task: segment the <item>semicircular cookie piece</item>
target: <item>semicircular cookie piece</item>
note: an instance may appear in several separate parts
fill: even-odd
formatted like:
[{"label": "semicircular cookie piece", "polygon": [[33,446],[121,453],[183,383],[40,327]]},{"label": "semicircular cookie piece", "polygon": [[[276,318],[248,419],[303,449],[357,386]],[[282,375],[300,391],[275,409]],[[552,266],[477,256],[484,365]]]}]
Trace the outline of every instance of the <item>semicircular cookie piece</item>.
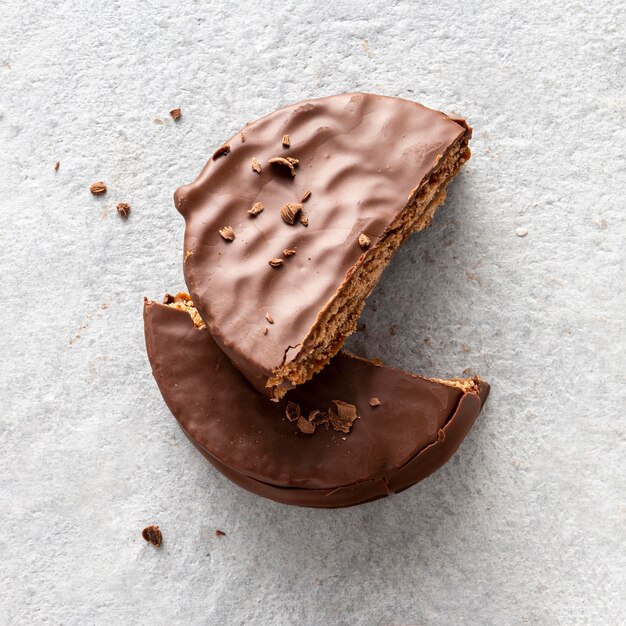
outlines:
[{"label": "semicircular cookie piece", "polygon": [[412,233],[428,226],[436,207],[444,201],[446,186],[470,155],[467,145],[472,131],[465,122],[406,100],[360,93],[309,100],[279,110],[244,127],[213,155],[196,181],[175,191],[175,204],[186,220],[184,264],[185,278],[193,300],[219,346],[257,389],[276,399],[323,368],[354,329],[365,300],[402,242]]},{"label": "semicircular cookie piece", "polygon": [[[194,311],[146,301],[144,307],[146,345],[153,373],[164,399],[184,432],[209,461],[235,483],[253,492],[280,502],[304,506],[325,507],[349,506],[381,497],[408,487],[431,473],[453,454],[471,427],[488,393],[488,385],[477,379],[443,382],[430,380],[341,353],[314,379],[292,391],[279,403],[270,403],[245,380],[219,348],[198,317],[193,320]],[[358,417],[348,435],[321,424],[313,434],[306,434],[286,417],[287,402],[297,407],[305,419],[314,410],[327,411],[337,400],[356,406]],[[370,406],[370,400],[375,397],[381,402],[379,406]]]}]

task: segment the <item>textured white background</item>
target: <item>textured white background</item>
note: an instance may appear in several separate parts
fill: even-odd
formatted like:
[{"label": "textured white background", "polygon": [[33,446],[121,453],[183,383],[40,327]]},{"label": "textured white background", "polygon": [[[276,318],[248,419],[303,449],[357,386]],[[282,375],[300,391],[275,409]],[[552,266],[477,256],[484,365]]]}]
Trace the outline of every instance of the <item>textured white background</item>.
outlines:
[{"label": "textured white background", "polygon": [[[0,624],[564,624],[625,624],[625,496],[624,263],[625,28],[622,2],[384,1],[170,2],[0,0],[0,543]],[[289,508],[246,494],[213,471],[186,442],[158,394],[143,350],[142,298],[181,288],[182,220],[172,206],[172,191],[193,179],[214,149],[245,122],[298,99],[356,90],[401,96],[468,117],[475,128],[474,155],[430,229],[407,243],[381,281],[363,316],[368,330],[349,341],[353,350],[414,371],[443,378],[475,370],[494,386],[489,403],[456,457],[436,475],[401,495],[349,510],[323,511]],[[160,523],[165,539],[161,551],[144,543],[139,532],[147,523]],[[113,208],[119,200],[132,203],[132,217],[124,223]],[[87,188],[95,180],[107,181],[108,195],[94,199]],[[180,105],[184,117],[175,125],[167,112]]]}]

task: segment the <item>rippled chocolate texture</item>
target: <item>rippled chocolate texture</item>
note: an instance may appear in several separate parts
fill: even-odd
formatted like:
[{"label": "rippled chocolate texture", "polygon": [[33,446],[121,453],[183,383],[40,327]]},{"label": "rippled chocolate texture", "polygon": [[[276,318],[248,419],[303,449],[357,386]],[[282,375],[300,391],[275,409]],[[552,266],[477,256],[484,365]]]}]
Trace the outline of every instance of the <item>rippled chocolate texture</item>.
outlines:
[{"label": "rippled chocolate texture", "polygon": [[[395,223],[397,245],[411,232],[424,227],[445,195],[445,186],[469,155],[466,145],[472,130],[465,123],[407,100],[366,94],[347,94],[308,101],[283,108],[244,127],[221,147],[208,162],[196,181],[177,190],[174,203],[186,220],[184,270],[189,293],[217,343],[256,388],[271,396],[277,393],[266,385],[279,367],[291,364],[304,351],[323,312],[337,306],[339,290],[353,274],[393,239],[391,229]],[[326,352],[314,366],[319,370],[354,329],[364,294],[353,298],[357,307],[339,331],[331,329]],[[416,200],[429,183],[433,187],[421,222],[405,224],[400,234],[397,221],[407,206]],[[292,210],[280,211],[285,204],[303,205],[290,225]],[[387,258],[370,272],[376,281]],[[280,385],[281,391],[294,385],[287,380]],[[436,177],[445,162],[449,168]],[[302,215],[308,220],[308,227],[301,224]],[[266,323],[267,312],[275,324]],[[282,141],[287,134],[289,147]]]},{"label": "rippled chocolate texture", "polygon": [[[153,373],[165,401],[184,432],[205,457],[220,471],[238,485],[259,495],[287,504],[328,508],[355,505],[401,491],[429,475],[452,456],[473,424],[488,394],[489,386],[478,379],[445,382],[431,380],[340,353],[313,379],[292,391],[279,403],[269,402],[246,381],[215,343],[207,329],[196,327],[187,311],[147,301],[144,306],[146,346]],[[334,399],[356,405],[359,417],[348,436],[320,426],[313,435],[306,435],[284,417],[286,400],[297,402],[304,409],[327,409]],[[370,407],[369,400],[373,397],[380,399],[380,406]]]}]

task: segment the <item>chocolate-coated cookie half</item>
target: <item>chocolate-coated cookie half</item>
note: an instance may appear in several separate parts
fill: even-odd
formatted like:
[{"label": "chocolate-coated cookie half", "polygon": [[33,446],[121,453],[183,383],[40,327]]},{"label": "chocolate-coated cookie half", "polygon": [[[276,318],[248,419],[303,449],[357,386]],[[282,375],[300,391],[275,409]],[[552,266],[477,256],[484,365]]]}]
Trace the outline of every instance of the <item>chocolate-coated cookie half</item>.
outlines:
[{"label": "chocolate-coated cookie half", "polygon": [[257,389],[276,399],[324,367],[356,327],[364,302],[401,243],[412,233],[427,227],[437,206],[445,199],[446,187],[470,154],[468,144],[472,129],[463,121],[403,99],[360,93],[308,100],[280,109],[245,126],[214,153],[195,182],[177,189],[174,204],[185,218],[184,272],[190,295],[218,345]]},{"label": "chocolate-coated cookie half", "polygon": [[[432,473],[452,456],[473,424],[490,389],[480,378],[446,381],[427,379],[344,353],[336,354],[327,367],[310,381],[290,392],[279,403],[272,403],[250,385],[220,349],[192,307],[170,298],[169,305],[146,301],[144,307],[146,346],[152,370],[165,402],[190,440],[215,467],[237,484],[257,494],[288,504],[316,507],[337,507],[354,505],[403,490]],[[356,417],[347,429],[333,420],[344,407],[353,407]]]}]

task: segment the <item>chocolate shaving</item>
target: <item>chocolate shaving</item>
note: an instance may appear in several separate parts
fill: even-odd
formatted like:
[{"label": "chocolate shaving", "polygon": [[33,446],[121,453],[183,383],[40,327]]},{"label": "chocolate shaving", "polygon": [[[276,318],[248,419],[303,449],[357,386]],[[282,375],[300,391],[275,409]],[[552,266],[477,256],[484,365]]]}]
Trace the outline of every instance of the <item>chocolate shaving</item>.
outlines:
[{"label": "chocolate shaving", "polygon": [[123,219],[127,218],[131,210],[131,208],[130,204],[123,202],[117,204],[116,208],[118,213]]},{"label": "chocolate shaving", "polygon": [[170,111],[170,115],[174,121],[178,120],[181,116],[181,109],[179,108],[175,108]]},{"label": "chocolate shaving", "polygon": [[290,257],[296,254],[296,249],[292,249],[288,248],[283,250],[283,255],[286,257]]},{"label": "chocolate shaving", "polygon": [[363,233],[359,235],[358,239],[359,245],[363,248],[367,248],[370,246],[371,242],[370,238],[366,235]]},{"label": "chocolate shaving", "polygon": [[270,266],[274,267],[278,267],[282,266],[284,262],[283,259],[277,258],[270,258],[268,262]]},{"label": "chocolate shaving", "polygon": [[349,433],[355,420],[358,419],[356,406],[339,400],[334,400],[333,403],[335,407],[330,409],[329,414],[331,426],[336,430],[346,433]]},{"label": "chocolate shaving", "polygon": [[252,170],[260,174],[262,170],[262,167],[259,161],[254,157],[253,157],[251,161]]},{"label": "chocolate shaving", "polygon": [[274,157],[267,162],[270,164],[288,168],[290,172],[292,177],[296,177],[296,172],[293,163],[289,160],[285,158],[281,157]]},{"label": "chocolate shaving", "polygon": [[371,399],[370,397],[369,403],[371,407],[376,407],[381,405],[381,401],[376,397],[372,397]]},{"label": "chocolate shaving", "polygon": [[285,147],[289,147],[290,145],[290,139],[288,134],[284,134],[282,140],[282,145]]},{"label": "chocolate shaving", "polygon": [[257,202],[246,212],[252,216],[256,216],[264,210],[264,206],[261,202]]},{"label": "chocolate shaving", "polygon": [[55,161],[54,167],[54,171],[58,171],[58,170],[60,166],[60,162],[58,160],[56,163]]},{"label": "chocolate shaving", "polygon": [[309,190],[303,194],[301,201],[301,203],[304,203],[309,199],[311,195],[311,191]]},{"label": "chocolate shaving", "polygon": [[229,226],[226,226],[219,230],[219,235],[220,233],[221,237],[227,241],[233,241],[235,238],[235,234],[233,228]]},{"label": "chocolate shaving", "polygon": [[224,145],[217,149],[214,153],[212,157],[213,161],[220,157],[228,154],[231,150],[231,148],[229,144],[224,144]]},{"label": "chocolate shaving", "polygon": [[219,529],[216,529],[215,532],[215,536],[218,537],[222,537],[226,536],[226,533]]},{"label": "chocolate shaving", "polygon": [[281,216],[284,221],[288,224],[293,225],[298,215],[302,208],[302,204],[294,203],[289,203],[284,205],[281,209]]},{"label": "chocolate shaving", "polygon": [[267,321],[271,324],[274,324],[274,320],[270,313],[266,313],[265,317]]},{"label": "chocolate shaving", "polygon": [[103,181],[99,181],[99,182],[92,183],[90,187],[90,190],[93,195],[100,195],[106,193],[107,189],[106,185]]},{"label": "chocolate shaving", "polygon": [[309,221],[308,216],[304,215],[303,214],[300,218],[300,222],[303,226],[308,227],[309,223]]},{"label": "chocolate shaving", "polygon": [[162,546],[162,534],[158,525],[149,525],[142,530],[142,537],[153,546],[158,547]]},{"label": "chocolate shaving", "polygon": [[297,426],[302,433],[308,434],[312,434],[316,431],[316,426],[302,416],[297,419]]},{"label": "chocolate shaving", "polygon": [[300,406],[296,403],[289,400],[286,405],[286,415],[287,419],[291,422],[297,421],[301,416],[301,410]]}]

